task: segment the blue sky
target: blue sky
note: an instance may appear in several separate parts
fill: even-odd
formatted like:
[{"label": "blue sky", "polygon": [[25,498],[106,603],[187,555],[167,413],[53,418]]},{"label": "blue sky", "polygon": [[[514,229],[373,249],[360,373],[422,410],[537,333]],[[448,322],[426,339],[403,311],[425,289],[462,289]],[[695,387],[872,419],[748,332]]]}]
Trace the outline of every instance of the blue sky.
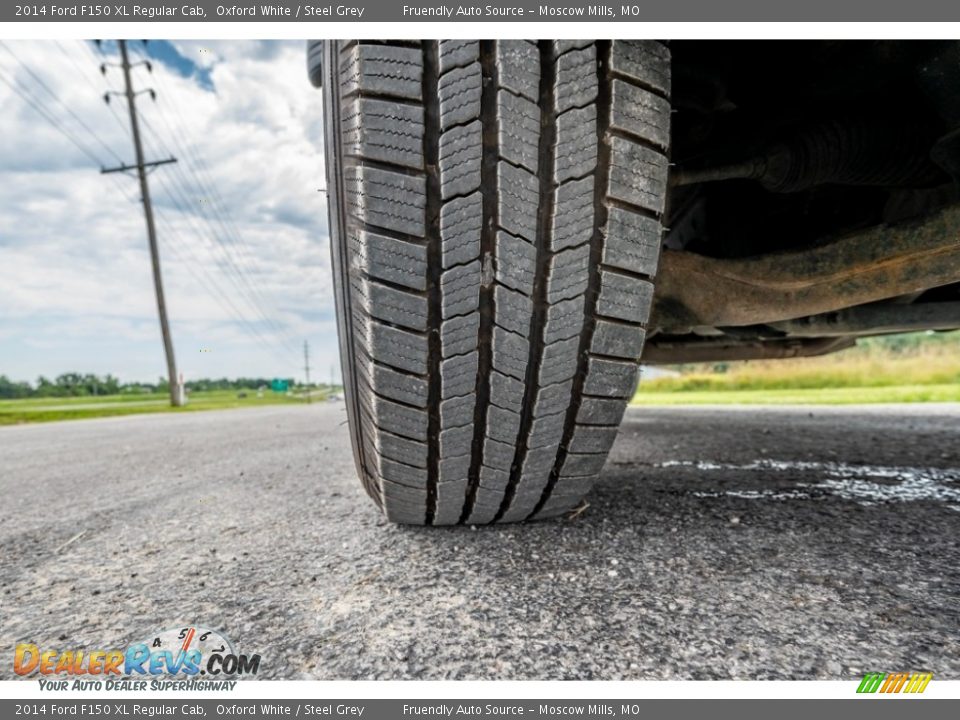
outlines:
[{"label": "blue sky", "polygon": [[[150,60],[153,73],[140,66],[134,72],[136,87],[156,89],[156,103],[146,94],[137,98],[148,160],[177,155],[178,164],[158,167],[150,176],[169,312],[179,368],[187,378],[218,376],[303,376],[302,342],[309,340],[314,378],[327,379],[338,361],[330,270],[324,185],[321,95],[307,83],[303,41],[217,41],[131,41],[132,60]],[[122,89],[122,72],[113,66],[102,76],[98,63],[118,63],[117,44],[63,40],[27,42],[5,41],[0,54],[0,186],[0,374],[26,381],[69,371],[111,373],[127,381],[153,381],[165,372],[144,223],[136,180],[127,174],[100,175],[100,168],[134,160],[124,99],[116,96],[105,106],[103,93]],[[41,107],[88,150],[82,153],[30,104]]]}]

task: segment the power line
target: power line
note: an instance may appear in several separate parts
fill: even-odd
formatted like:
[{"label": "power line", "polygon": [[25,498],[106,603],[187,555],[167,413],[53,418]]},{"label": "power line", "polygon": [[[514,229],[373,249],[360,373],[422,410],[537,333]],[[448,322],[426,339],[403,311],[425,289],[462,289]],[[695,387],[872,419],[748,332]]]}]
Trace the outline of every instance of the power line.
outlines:
[{"label": "power line", "polygon": [[[193,228],[194,233],[199,237],[204,237],[206,236],[202,229],[198,226],[195,216],[187,211],[182,204],[184,200],[182,192],[175,184],[171,186],[167,184],[166,180],[161,178],[159,184],[166,192],[167,197],[182,216],[186,218]],[[242,299],[258,314],[264,319],[264,322],[268,322],[262,311],[237,283],[237,282],[229,273],[225,273],[225,277],[230,281],[239,292]],[[222,247],[215,243],[215,247]]]},{"label": "power line", "polygon": [[[54,40],[55,43],[79,76],[94,90],[97,95],[102,94],[107,88],[105,84],[103,87],[98,87],[96,82],[90,78],[87,74],[59,40]],[[130,129],[123,121],[113,105],[106,104],[106,107],[117,124],[127,137],[130,138]],[[87,47],[84,41],[80,40],[82,46],[88,53],[96,62],[96,58]]]},{"label": "power line", "polygon": [[76,112],[65,103],[31,68],[20,60],[20,59],[4,41],[0,40],[0,44],[29,75],[58,103],[75,119],[80,126],[110,154],[120,161],[120,156],[111,148],[78,116]]},{"label": "power line", "polygon": [[[212,214],[214,220],[221,229],[224,238],[229,241],[229,247],[224,244],[227,253],[232,256],[232,251],[237,251],[247,246],[235,225],[229,217],[222,214],[220,208],[225,203],[217,188],[216,184],[207,174],[207,183],[202,179],[197,170],[205,164],[181,133],[175,131],[166,118],[164,112],[158,112],[158,115],[170,134],[179,137],[181,153],[191,159],[191,163],[186,163],[186,168],[193,176],[193,181],[201,193],[216,200],[207,208],[201,203],[197,209],[217,237],[217,234],[207,213],[208,208]],[[256,288],[252,287],[245,273],[237,266],[237,271],[242,275],[245,283],[258,298],[259,302],[269,304]],[[151,131],[161,145],[166,146],[161,136],[151,127]],[[181,169],[180,175],[186,188],[191,184]],[[277,327],[276,332],[286,332]],[[171,104],[176,111],[176,103]]]},{"label": "power line", "polygon": [[[187,169],[193,176],[198,187],[215,200],[210,209],[232,247],[237,250],[239,246],[246,247],[247,243],[243,239],[238,228],[230,216],[221,214],[220,207],[226,204],[219,192],[216,183],[209,174],[209,169],[205,161],[179,129],[168,121],[163,106],[159,106],[157,114],[172,138],[180,144],[181,155],[188,157],[191,161],[185,164]],[[158,73],[156,77],[158,86],[164,94],[171,95],[162,73]],[[172,102],[169,106],[176,115],[182,126],[187,124],[176,102]],[[245,284],[259,297],[259,301],[270,306],[266,299],[254,288],[249,283],[243,273]],[[273,321],[268,321],[282,337],[285,333],[292,341],[293,337],[289,332],[278,327]],[[150,61],[144,46],[136,48],[143,60]],[[206,220],[206,214],[201,204],[199,210]],[[152,131],[162,144],[164,142],[157,132]],[[200,176],[200,172],[206,177],[206,183]],[[189,186],[189,182],[184,179],[185,186]],[[183,175],[182,169],[177,168],[178,172]]]},{"label": "power line", "polygon": [[[207,213],[207,209],[202,202],[197,205],[196,210],[208,227],[213,238],[223,249],[228,265],[245,289],[239,288],[253,305],[285,346],[292,351],[292,335],[289,329],[281,328],[261,306],[270,304],[253,284],[240,266],[233,253],[246,246],[235,227],[231,230],[229,220],[225,220],[218,207],[222,201],[214,183],[207,187],[192,165],[188,163],[186,168],[194,177],[192,184],[180,167],[176,168],[176,173],[185,189],[181,196],[188,207],[193,206],[185,196],[191,194],[190,186],[194,183],[201,194],[210,197],[219,198],[220,203],[215,203],[210,209],[213,215],[212,219]],[[181,154],[194,158],[194,163],[199,167],[201,162],[188,143],[182,140],[180,148]],[[144,117],[144,123],[156,141],[170,153],[170,147]],[[157,113],[171,136],[175,135],[183,138],[182,134],[175,132],[162,111]],[[219,233],[214,226],[214,221],[221,228]],[[177,103],[170,103],[175,109]],[[229,239],[229,245],[222,240]]]},{"label": "power line", "polygon": [[[232,261],[225,247],[218,241],[215,233],[208,223],[210,234],[214,240],[213,244],[221,250],[226,260],[225,267],[233,273],[225,272],[225,276],[239,292],[241,297],[259,317],[279,335],[280,329],[273,323],[253,296],[239,284],[243,279],[239,269]],[[175,181],[169,186],[164,178],[160,178],[160,187],[166,191],[167,197],[177,210],[188,219],[198,237],[208,237],[198,225],[195,216],[188,211],[190,204],[184,193]],[[281,334],[279,340],[287,346],[287,351],[292,350]]]},{"label": "power line", "polygon": [[[167,247],[179,262],[202,287],[207,290],[216,303],[245,328],[247,332],[264,346],[270,349],[278,359],[285,363],[289,363],[289,358],[281,353],[274,344],[265,339],[236,306],[214,277],[210,275],[203,269],[203,265],[196,256],[190,246],[189,242],[185,241],[180,233],[161,212],[156,216],[164,227],[170,242],[167,243]],[[186,260],[177,247],[177,243],[172,242],[175,238],[180,242],[180,246],[190,257]]]},{"label": "power line", "polygon": [[16,93],[55,129],[59,132],[85,155],[93,161],[95,165],[102,167],[104,163],[90,150],[80,141],[76,138],[51,115],[48,110],[18,86],[9,80],[0,72],[0,79]]}]

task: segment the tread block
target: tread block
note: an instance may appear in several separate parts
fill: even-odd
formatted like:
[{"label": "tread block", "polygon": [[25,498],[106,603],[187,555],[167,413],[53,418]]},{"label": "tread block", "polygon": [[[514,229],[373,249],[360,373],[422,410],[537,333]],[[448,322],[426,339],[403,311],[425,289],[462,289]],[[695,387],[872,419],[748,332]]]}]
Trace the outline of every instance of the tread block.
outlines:
[{"label": "tread block", "polygon": [[443,429],[466,426],[472,426],[476,401],[475,396],[470,395],[449,398],[440,402],[440,427]]},{"label": "tread block", "polygon": [[594,179],[592,175],[581,179],[567,182],[555,189],[554,217],[552,221],[551,242],[551,250],[555,252],[588,242],[594,234]]},{"label": "tread block", "polygon": [[556,142],[554,148],[554,180],[561,183],[576,177],[581,177],[593,171],[597,162],[597,152],[598,142],[595,105],[590,105],[583,108],[569,110],[557,118]]},{"label": "tread block", "polygon": [[582,426],[576,425],[568,447],[568,451],[576,453],[608,453],[617,436],[618,428],[592,425]]},{"label": "tread block", "polygon": [[537,497],[535,501],[532,497],[519,497],[515,496],[510,506],[498,522],[503,523],[520,522],[524,520],[529,516],[539,499]]},{"label": "tread block", "polygon": [[464,477],[460,479],[438,482],[436,492],[436,509],[434,517],[434,525],[451,525],[456,524],[460,517],[467,492],[468,480]]},{"label": "tread block", "polygon": [[536,103],[503,90],[497,93],[498,139],[501,156],[516,164],[523,166],[533,173],[537,173],[538,167],[540,128],[540,109]]},{"label": "tread block", "polygon": [[555,94],[557,111],[562,112],[570,108],[583,106],[596,100],[598,86],[596,48],[592,45],[581,49],[568,52],[558,57],[556,61],[556,70],[557,74]]},{"label": "tread block", "polygon": [[515,443],[518,438],[521,420],[519,413],[504,409],[491,405],[487,411],[486,430],[487,436],[505,443]]},{"label": "tread block", "polygon": [[441,386],[441,398],[445,399],[462,395],[466,395],[474,392],[475,388],[478,365],[478,353],[475,351],[468,354],[455,356],[442,360],[440,364]]},{"label": "tread block", "polygon": [[418,48],[358,44],[347,49],[341,59],[340,68],[341,94],[348,95],[356,92],[385,94],[418,101],[422,100],[422,50]]},{"label": "tread block", "polygon": [[535,448],[547,447],[552,448],[558,448],[563,436],[565,413],[560,413],[537,418],[532,421],[530,434],[528,440],[528,447]]},{"label": "tread block", "polygon": [[580,296],[586,291],[589,282],[590,272],[590,245],[586,244],[579,247],[562,250],[551,257],[549,261],[547,284],[547,302],[550,304]]},{"label": "tread block", "polygon": [[445,320],[458,315],[464,315],[475,311],[479,305],[479,294],[481,279],[481,268],[479,260],[475,260],[467,264],[456,266],[443,272],[440,279],[441,293],[442,315]]},{"label": "tread block", "polygon": [[669,95],[670,87],[670,54],[668,48],[659,42],[648,40],[614,40],[612,43],[610,65],[611,70],[659,91],[665,95]]},{"label": "tread block", "polygon": [[659,214],[663,212],[668,166],[666,155],[618,136],[613,136],[611,140],[611,161],[609,175],[608,195],[612,197]]},{"label": "tread block", "polygon": [[367,166],[348,165],[344,169],[345,201],[349,212],[360,221],[422,238],[424,232],[424,213],[426,198],[425,177],[407,175]]},{"label": "tread block", "polygon": [[465,66],[479,59],[479,42],[475,40],[439,40],[439,68],[441,73],[447,73],[455,68]]},{"label": "tread block", "polygon": [[[465,492],[472,458],[468,455],[455,456],[457,457],[443,458],[439,461],[438,481],[438,485],[447,485],[451,483],[463,483],[464,493],[459,496],[461,499],[461,506]],[[459,517],[461,507],[458,507],[457,517]]]},{"label": "tread block", "polygon": [[611,127],[636,135],[656,145],[666,151],[670,142],[669,128],[670,118],[670,104],[668,100],[649,91],[621,80],[614,80],[611,87],[612,92],[610,123]]},{"label": "tread block", "polygon": [[502,492],[487,490],[483,487],[479,487],[476,494],[476,501],[467,523],[474,524],[485,524],[490,523],[499,511],[500,503],[502,499]]},{"label": "tread block", "polygon": [[470,454],[472,446],[474,432],[471,424],[466,426],[454,427],[442,430],[439,436],[439,441],[440,455],[443,457],[452,457]]},{"label": "tread block", "polygon": [[372,433],[374,447],[384,456],[405,464],[426,469],[428,453],[427,444],[382,431]]},{"label": "tread block", "polygon": [[424,468],[417,468],[394,461],[384,457],[379,459],[377,470],[384,481],[395,484],[417,489],[425,489],[427,482],[427,474]]},{"label": "tread block", "polygon": [[630,398],[635,391],[637,382],[637,364],[630,362],[619,362],[591,356],[588,361],[588,367],[583,389],[584,394],[606,397]]},{"label": "tread block", "polygon": [[497,498],[502,499],[502,494],[509,483],[510,473],[484,465],[480,470],[479,483],[480,487],[489,492],[489,499]]},{"label": "tread block", "polygon": [[358,302],[363,309],[371,316],[392,323],[416,330],[425,330],[427,326],[427,301],[425,296],[410,293],[361,278],[354,287]]},{"label": "tread block", "polygon": [[576,423],[583,425],[598,425],[619,426],[626,408],[627,403],[620,399],[589,397],[583,397],[576,418]]},{"label": "tread block", "polygon": [[584,321],[584,295],[561,301],[551,305],[547,308],[544,329],[544,342],[549,343],[579,335]]},{"label": "tread block", "polygon": [[482,220],[482,195],[478,192],[465,197],[453,199],[442,206],[440,216],[440,228],[442,252],[442,264],[444,269],[479,257]]},{"label": "tread block", "polygon": [[[384,514],[388,521],[399,524],[423,524],[425,520],[425,513],[422,507],[402,504],[395,501],[384,503]],[[424,493],[421,505],[425,502],[426,493]]]},{"label": "tread block", "polygon": [[426,488],[409,485],[403,483],[399,483],[381,475],[381,484],[383,495],[400,501],[400,504],[408,506],[411,510],[415,508],[419,507],[422,515],[424,513],[425,505],[419,506],[420,500],[425,501],[426,497]]},{"label": "tread block", "polygon": [[543,386],[561,382],[573,377],[576,373],[578,364],[579,337],[574,337],[544,346],[542,359],[539,369],[539,384]]},{"label": "tread block", "polygon": [[356,263],[358,267],[372,277],[403,285],[415,290],[426,290],[427,250],[425,246],[367,231],[360,231],[359,252],[351,258],[351,263]]},{"label": "tread block", "polygon": [[441,130],[446,130],[451,126],[461,124],[480,117],[482,80],[481,66],[477,61],[466,66],[452,70],[439,78],[438,89]]},{"label": "tread block", "polygon": [[536,248],[521,238],[513,236],[509,233],[500,231],[496,234],[495,245],[495,278],[501,283],[528,296],[532,294],[536,268]]},{"label": "tread block", "polygon": [[492,370],[490,374],[490,401],[493,405],[518,412],[522,409],[522,402],[524,394],[524,383],[514,378],[496,371]]},{"label": "tread block", "polygon": [[479,320],[479,312],[474,312],[470,314],[453,317],[442,323],[441,330],[441,339],[442,357],[448,357],[466,353],[476,349],[478,340]]},{"label": "tread block", "polygon": [[661,230],[660,223],[651,218],[619,208],[611,208],[608,216],[607,235],[603,249],[603,264],[654,277],[657,268],[661,243]]},{"label": "tread block", "polygon": [[[418,508],[422,517],[426,506],[427,488],[419,488],[394,482],[382,477],[381,485],[383,496],[399,502],[390,504],[403,508],[408,513],[414,513]],[[423,522],[423,517],[417,522]]]},{"label": "tread block", "polygon": [[577,40],[559,39],[554,41],[554,50],[557,55],[560,55],[571,50],[588,47],[594,44],[594,40]]},{"label": "tread block", "polygon": [[379,395],[418,407],[426,407],[428,394],[428,384],[425,378],[400,372],[375,362],[363,356],[358,356],[356,365],[357,369],[365,374],[370,388]]},{"label": "tread block", "polygon": [[515,455],[515,448],[513,443],[505,443],[489,437],[485,437],[483,447],[483,464],[492,468],[502,470],[509,472]]},{"label": "tread block", "polygon": [[530,330],[530,324],[533,311],[533,302],[531,298],[524,294],[513,290],[498,283],[494,287],[495,320],[497,324],[506,329],[526,336]]},{"label": "tread block", "polygon": [[439,161],[441,184],[441,195],[445,200],[457,195],[464,195],[479,188],[482,150],[481,122],[475,121],[467,125],[455,127],[441,135],[439,146]]},{"label": "tread block", "polygon": [[596,474],[584,476],[566,476],[559,479],[555,488],[558,497],[566,499],[568,504],[572,505],[589,492],[596,480]]},{"label": "tread block", "polygon": [[496,45],[496,62],[499,72],[499,80],[501,87],[506,88],[536,103],[539,96],[540,72],[540,55],[537,46],[529,41],[519,40],[497,40]]},{"label": "tread block", "polygon": [[635,323],[645,323],[648,318],[653,297],[653,284],[645,280],[601,269],[601,284],[599,296],[597,300],[597,314],[620,319]]},{"label": "tread block", "polygon": [[399,164],[412,169],[423,170],[424,108],[375,99],[361,97],[344,103],[341,125],[342,140],[345,155]]},{"label": "tread block", "polygon": [[572,388],[572,379],[564,382],[559,382],[542,387],[538,390],[533,410],[533,417],[540,417],[566,411],[570,403]]},{"label": "tread block", "polygon": [[508,331],[498,326],[494,326],[492,334],[492,364],[495,369],[520,381],[524,381],[528,363],[529,343],[527,338]]},{"label": "tread block", "polygon": [[499,225],[513,235],[522,237],[531,242],[536,238],[537,228],[537,217],[539,205],[539,181],[534,173],[502,161],[498,165]]},{"label": "tread block", "polygon": [[606,460],[606,454],[589,454],[567,453],[561,466],[559,476],[566,478],[588,476],[595,476],[601,471]]},{"label": "tread block", "polygon": [[590,350],[595,353],[627,358],[632,360],[639,361],[645,336],[645,332],[642,328],[611,322],[597,317]]},{"label": "tread block", "polygon": [[358,338],[366,348],[368,354],[374,359],[384,361],[398,368],[421,374],[426,373],[428,350],[426,337],[388,326],[369,318],[358,326]]},{"label": "tread block", "polygon": [[378,396],[373,396],[369,398],[369,407],[371,418],[377,426],[392,433],[415,440],[427,441],[427,413],[423,410],[413,408],[399,404]]},{"label": "tread block", "polygon": [[[538,499],[554,466],[558,452],[558,447],[548,445],[540,447],[529,447],[527,453],[524,464],[524,474],[518,487],[517,494],[530,495],[532,490],[531,485],[538,484],[537,493]],[[527,470],[539,476],[534,483],[525,482]],[[542,477],[542,473],[547,477]],[[538,481],[542,478],[542,482]]]}]

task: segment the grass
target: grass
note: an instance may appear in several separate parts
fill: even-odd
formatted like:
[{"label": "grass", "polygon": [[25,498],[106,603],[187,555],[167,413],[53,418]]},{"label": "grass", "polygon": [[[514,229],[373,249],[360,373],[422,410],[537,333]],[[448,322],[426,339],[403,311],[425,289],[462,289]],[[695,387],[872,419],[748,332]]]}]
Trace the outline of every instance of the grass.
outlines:
[{"label": "grass", "polygon": [[927,402],[960,402],[960,332],[928,336],[919,334],[863,341],[857,347],[828,356],[790,360],[752,361],[677,366],[678,375],[653,378],[641,382],[632,402],[639,405],[720,404],[829,404]]},{"label": "grass", "polygon": [[[255,390],[246,390],[246,397],[240,398],[237,390],[219,390],[215,391],[197,391],[190,393],[187,406],[180,408],[170,408],[168,395],[159,393],[77,397],[36,398],[15,400],[0,400],[0,426],[16,424],[164,412],[175,413],[281,404],[299,404],[305,402],[302,396],[293,396],[267,391],[259,398]],[[321,401],[326,397],[314,392],[313,399]]]},{"label": "grass", "polygon": [[678,391],[643,391],[636,394],[631,402],[635,405],[697,405],[720,404],[784,405],[802,404],[829,405],[890,403],[960,402],[960,384],[940,384],[936,385],[911,385],[808,389],[746,390]]}]

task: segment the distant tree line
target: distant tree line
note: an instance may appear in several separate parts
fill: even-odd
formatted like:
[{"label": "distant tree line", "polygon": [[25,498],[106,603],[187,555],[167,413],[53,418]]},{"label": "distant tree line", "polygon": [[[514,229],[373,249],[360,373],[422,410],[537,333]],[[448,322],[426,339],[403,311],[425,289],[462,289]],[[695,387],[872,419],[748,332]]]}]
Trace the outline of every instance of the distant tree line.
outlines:
[{"label": "distant tree line", "polygon": [[[169,387],[167,380],[161,377],[155,384],[141,382],[123,383],[110,374],[99,376],[94,374],[64,373],[51,380],[43,376],[39,377],[34,385],[28,382],[11,380],[5,375],[0,375],[0,399],[36,398],[45,397],[74,397],[125,394],[142,394],[168,391]],[[271,388],[272,378],[222,378],[218,379],[201,379],[186,381],[187,391],[230,390],[256,389],[262,387]],[[290,388],[297,386],[293,378],[287,378],[286,382]]]}]

